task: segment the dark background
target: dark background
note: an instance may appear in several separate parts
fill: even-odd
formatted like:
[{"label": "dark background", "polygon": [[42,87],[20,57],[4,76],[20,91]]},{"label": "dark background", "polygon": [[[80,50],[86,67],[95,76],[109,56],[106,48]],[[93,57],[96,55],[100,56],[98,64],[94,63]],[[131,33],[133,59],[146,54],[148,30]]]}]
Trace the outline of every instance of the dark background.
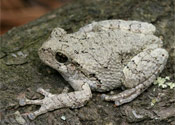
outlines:
[{"label": "dark background", "polygon": [[0,21],[1,25],[0,30],[0,34],[2,34],[6,32],[10,29],[16,26],[22,25],[27,23],[43,15],[56,8],[58,8],[71,1],[72,0],[0,0]]}]

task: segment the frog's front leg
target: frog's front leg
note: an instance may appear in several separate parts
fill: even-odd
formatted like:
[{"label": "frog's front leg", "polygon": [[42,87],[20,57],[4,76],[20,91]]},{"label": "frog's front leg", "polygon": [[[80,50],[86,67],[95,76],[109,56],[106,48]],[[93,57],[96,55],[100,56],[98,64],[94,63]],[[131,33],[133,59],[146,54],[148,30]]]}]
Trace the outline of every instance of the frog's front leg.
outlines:
[{"label": "frog's front leg", "polygon": [[32,113],[29,113],[28,116],[31,120],[35,119],[36,117],[49,111],[50,111],[61,108],[66,107],[75,108],[82,107],[92,96],[90,88],[88,84],[81,81],[77,80],[73,82],[75,83],[71,83],[72,87],[78,91],[67,93],[63,93],[58,95],[54,94],[52,94],[48,92],[43,89],[40,88],[36,91],[38,92],[45,96],[45,98],[41,100],[31,100],[24,98],[25,99],[20,99],[19,104],[22,106],[29,104],[32,104],[41,105],[41,106],[39,110]]},{"label": "frog's front leg", "polygon": [[163,72],[161,71],[163,70],[168,58],[168,54],[166,50],[161,48],[156,48],[158,49],[147,49],[137,55],[131,59],[131,61],[124,67],[123,72],[124,76],[124,80],[123,84],[129,89],[122,92],[117,95],[111,95],[111,96],[103,94],[102,97],[104,100],[109,101],[115,101],[115,104],[118,106],[131,101],[134,99],[150,86],[153,81],[155,80],[159,73]]}]

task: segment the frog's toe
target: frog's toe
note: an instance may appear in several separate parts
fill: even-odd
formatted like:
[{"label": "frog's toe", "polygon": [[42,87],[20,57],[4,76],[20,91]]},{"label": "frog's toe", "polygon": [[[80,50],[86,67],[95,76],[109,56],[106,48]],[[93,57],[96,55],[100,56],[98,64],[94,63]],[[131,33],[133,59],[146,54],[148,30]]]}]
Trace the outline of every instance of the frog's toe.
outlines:
[{"label": "frog's toe", "polygon": [[42,105],[43,104],[43,100],[30,100],[26,98],[23,98],[19,100],[19,104],[20,106],[24,106],[28,104]]},{"label": "frog's toe", "polygon": [[42,88],[38,88],[37,91],[37,92],[47,97],[51,95],[51,94]]},{"label": "frog's toe", "polygon": [[114,101],[115,102],[115,106],[119,106],[126,103],[130,102],[137,97],[137,94],[132,94],[134,95],[126,95],[128,96],[122,95],[123,96],[119,95],[102,95],[102,97],[101,98],[106,101]]},{"label": "frog's toe", "polygon": [[102,94],[101,97],[102,100],[106,100],[105,99],[107,95],[106,94]]},{"label": "frog's toe", "polygon": [[125,98],[122,98],[114,100],[115,104],[115,106],[119,106],[123,104],[128,103],[135,99],[135,98],[138,96],[134,94],[132,95],[131,95]]},{"label": "frog's toe", "polygon": [[120,104],[121,103],[117,100],[116,102],[115,100],[115,106],[119,106]]},{"label": "frog's toe", "polygon": [[19,101],[19,105],[22,106],[26,105],[26,98],[21,98]]},{"label": "frog's toe", "polygon": [[39,93],[41,93],[43,89],[44,88],[38,88],[37,91]]},{"label": "frog's toe", "polygon": [[30,120],[34,120],[36,117],[36,115],[34,113],[30,113],[27,115]]}]

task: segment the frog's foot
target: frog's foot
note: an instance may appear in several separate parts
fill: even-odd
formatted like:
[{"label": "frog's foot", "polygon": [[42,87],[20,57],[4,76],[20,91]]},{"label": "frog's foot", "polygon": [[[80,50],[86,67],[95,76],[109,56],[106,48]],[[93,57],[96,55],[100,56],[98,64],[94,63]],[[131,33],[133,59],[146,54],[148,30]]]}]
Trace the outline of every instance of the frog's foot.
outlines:
[{"label": "frog's foot", "polygon": [[[130,89],[123,91],[125,92],[122,92],[116,95],[110,95],[102,94],[101,98],[106,101],[113,101],[115,102],[115,106],[119,106],[125,103],[126,103],[130,102],[143,92],[147,87],[140,85],[139,85],[135,88]],[[146,85],[149,86],[149,84]]]},{"label": "frog's foot", "polygon": [[37,89],[37,93],[38,92],[45,96],[44,99],[40,100],[30,100],[26,98],[21,99],[19,100],[19,104],[22,106],[30,104],[41,105],[40,109],[37,111],[28,114],[29,119],[33,120],[34,119],[38,116],[45,113],[49,111],[53,111],[53,110],[65,107],[75,108],[82,107],[92,96],[90,88],[88,84],[86,83],[81,82],[77,81],[77,83],[76,87],[74,86],[78,91],[67,93],[66,94],[67,90],[64,91],[64,93],[56,95],[57,94],[52,94],[48,92],[41,88]]},{"label": "frog's foot", "polygon": [[32,113],[27,113],[27,116],[30,117],[28,118],[32,120],[34,119],[39,115],[47,112],[48,111],[47,107],[50,105],[46,103],[50,103],[49,102],[53,103],[50,99],[49,101],[50,97],[51,97],[55,96],[41,88],[39,88],[38,87],[37,92],[45,96],[46,97],[42,100],[30,100],[26,98],[22,98],[19,100],[19,104],[20,106],[24,106],[30,104],[41,105],[41,108],[39,110]]}]

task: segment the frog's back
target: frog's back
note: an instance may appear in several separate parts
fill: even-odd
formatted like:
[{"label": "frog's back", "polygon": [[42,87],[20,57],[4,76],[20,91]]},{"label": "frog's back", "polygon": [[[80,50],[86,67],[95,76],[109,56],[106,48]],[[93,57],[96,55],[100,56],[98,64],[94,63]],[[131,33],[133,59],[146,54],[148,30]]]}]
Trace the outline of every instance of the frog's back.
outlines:
[{"label": "frog's back", "polygon": [[122,61],[127,60],[127,55],[129,56],[128,58],[131,58],[140,52],[148,46],[152,44],[156,44],[160,46],[161,48],[162,44],[162,41],[157,37],[153,35],[147,35],[138,33],[134,33],[127,31],[114,30],[116,31],[109,30],[111,31],[91,32],[87,33],[83,33],[78,35],[71,34],[68,36],[71,42],[71,49],[72,49],[70,53],[74,52],[73,60],[80,64],[84,64],[84,68],[89,71],[98,68],[107,67],[110,61],[114,60],[115,61]]}]

